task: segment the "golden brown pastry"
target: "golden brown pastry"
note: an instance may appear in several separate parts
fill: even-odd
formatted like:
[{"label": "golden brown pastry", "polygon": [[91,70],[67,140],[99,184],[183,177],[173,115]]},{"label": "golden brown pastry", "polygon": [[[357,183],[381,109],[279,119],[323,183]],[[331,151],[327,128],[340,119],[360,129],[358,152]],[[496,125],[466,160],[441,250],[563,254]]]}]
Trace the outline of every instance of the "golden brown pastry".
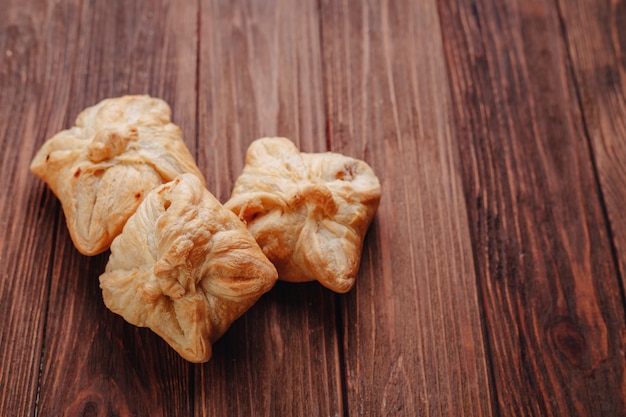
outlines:
[{"label": "golden brown pastry", "polygon": [[252,306],[260,296],[273,286],[277,278],[277,273],[246,228],[232,212],[226,209],[204,187],[198,178],[190,174],[184,174],[149,193],[111,246],[111,254],[104,274],[99,277],[105,305],[132,324],[150,328],[164,339],[185,359],[192,362],[204,362],[210,359],[214,342],[226,331],[230,324]]},{"label": "golden brown pastry", "polygon": [[352,289],[358,271],[364,236],[378,206],[381,194],[380,184],[373,171],[365,162],[335,153],[323,153],[313,154],[301,153],[290,140],[283,138],[261,138],[252,143],[247,152],[244,170],[236,182],[231,198],[225,205],[235,213],[244,222],[267,256],[275,265],[279,273],[279,279],[295,282],[317,280],[329,289],[342,293]]},{"label": "golden brown pastry", "polygon": [[149,191],[183,173],[192,173],[204,180],[192,157],[181,138],[180,128],[170,122],[170,107],[162,100],[146,96],[126,96],[104,100],[78,114],[74,127],[60,132],[47,141],[37,153],[31,164],[31,171],[46,182],[61,202],[70,234],[77,249],[85,255],[94,255],[107,249],[114,237],[120,233],[126,221]]}]

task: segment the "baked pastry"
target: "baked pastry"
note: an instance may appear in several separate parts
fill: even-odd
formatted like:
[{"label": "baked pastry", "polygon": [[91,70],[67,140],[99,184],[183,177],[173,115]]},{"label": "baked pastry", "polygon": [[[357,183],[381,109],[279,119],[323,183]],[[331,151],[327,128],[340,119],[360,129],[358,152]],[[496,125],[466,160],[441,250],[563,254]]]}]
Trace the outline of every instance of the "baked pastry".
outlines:
[{"label": "baked pastry", "polygon": [[61,202],[70,234],[77,249],[85,255],[94,255],[107,249],[114,237],[121,233],[124,224],[149,191],[183,173],[193,173],[204,182],[202,175],[182,139],[180,129],[170,121],[170,107],[162,100],[146,96],[125,96],[117,98],[106,99],[78,114],[74,127],[60,132],[44,143],[33,159],[30,168],[32,172],[46,182]]},{"label": "baked pastry", "polygon": [[316,280],[331,290],[341,293],[349,291],[354,284],[359,266],[364,236],[379,204],[381,193],[380,184],[371,167],[362,161],[336,153],[301,153],[291,141],[285,138],[261,138],[252,143],[248,149],[243,172],[236,181],[231,198],[224,206],[230,209],[245,223],[265,254],[276,266],[281,280],[296,282]]},{"label": "baked pastry", "polygon": [[231,324],[255,303],[259,297],[273,286],[277,278],[277,271],[261,250],[245,227],[233,213],[222,206],[194,175],[182,174],[173,181],[163,185],[150,192],[134,214],[130,217],[122,233],[111,244],[111,254],[104,273],[99,278],[106,306],[132,324],[150,328],[164,339],[185,359],[192,362],[204,362],[210,360],[213,344]]}]

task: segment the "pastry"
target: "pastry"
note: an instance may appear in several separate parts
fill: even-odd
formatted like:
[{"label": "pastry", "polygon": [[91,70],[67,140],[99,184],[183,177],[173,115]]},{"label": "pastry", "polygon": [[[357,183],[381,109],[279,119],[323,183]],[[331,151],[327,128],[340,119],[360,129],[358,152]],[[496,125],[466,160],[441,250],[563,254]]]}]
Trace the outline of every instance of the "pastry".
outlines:
[{"label": "pastry", "polygon": [[364,236],[377,209],[381,194],[380,184],[371,167],[362,161],[336,153],[301,153],[291,141],[285,138],[261,138],[252,143],[247,151],[245,165],[242,173],[236,181],[231,198],[224,206],[230,209],[245,223],[265,254],[276,266],[281,280],[296,282],[316,280],[331,290],[341,293],[349,291],[354,284],[359,266]]},{"label": "pastry", "polygon": [[85,255],[94,255],[106,250],[149,191],[183,173],[193,173],[204,182],[202,175],[182,139],[180,129],[170,121],[170,107],[162,100],[146,96],[126,96],[104,100],[78,114],[74,127],[60,132],[44,143],[33,159],[30,168],[32,172],[46,182],[61,202],[70,234],[77,249]]},{"label": "pastry", "polygon": [[151,191],[128,221],[122,233],[111,244],[111,254],[104,273],[99,278],[106,306],[132,324],[150,328],[159,335],[185,359],[192,362],[205,362],[211,357],[212,345],[227,329],[230,325],[256,302],[259,297],[273,286],[277,278],[277,271],[265,256],[246,228],[232,212],[224,208],[195,175],[183,174],[174,180]]}]

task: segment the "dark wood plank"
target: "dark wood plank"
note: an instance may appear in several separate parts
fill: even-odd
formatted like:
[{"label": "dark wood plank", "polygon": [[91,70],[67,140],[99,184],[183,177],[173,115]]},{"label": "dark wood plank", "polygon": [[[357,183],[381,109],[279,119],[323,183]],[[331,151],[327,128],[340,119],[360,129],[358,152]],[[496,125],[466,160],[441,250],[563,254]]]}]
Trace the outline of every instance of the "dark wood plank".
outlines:
[{"label": "dark wood plank", "polygon": [[575,75],[587,133],[589,137],[607,211],[620,269],[623,287],[626,287],[626,213],[623,209],[626,198],[626,107],[625,99],[626,69],[626,6],[625,2],[607,1],[559,1],[562,20],[567,38],[568,47]]},{"label": "dark wood plank", "polygon": [[[625,415],[624,313],[617,274],[594,178],[594,174],[555,2],[548,0],[501,1],[493,0],[440,0],[440,11],[461,150],[465,191],[486,317],[500,414],[508,416],[584,415],[589,416]],[[582,26],[575,29],[586,32]]]},{"label": "dark wood plank", "polygon": [[407,415],[471,416],[493,415],[492,397],[470,241],[451,111],[445,62],[435,1],[348,2],[322,1],[322,26],[325,82],[329,122],[329,140],[332,150],[355,156],[370,163],[381,179],[383,193],[377,217],[367,237],[360,274],[355,289],[342,300],[343,338],[347,385],[347,411],[349,415]]},{"label": "dark wood plank", "polygon": [[[46,325],[38,411],[40,415],[192,415],[193,394],[190,390],[192,367],[149,330],[136,328],[104,308],[97,278],[104,270],[107,254],[89,258],[80,254],[72,247],[62,216],[59,222],[51,278],[48,318]],[[62,127],[68,127],[82,109],[105,98],[126,94],[145,93],[166,99],[173,108],[173,121],[180,125],[187,145],[195,153],[195,137],[196,99],[195,88],[197,32],[197,5],[193,2],[179,2],[165,0],[153,2],[126,2],[122,1],[55,4],[55,13],[73,12],[66,18],[74,24],[69,43],[52,43],[52,53],[62,57],[71,50],[73,54],[63,77],[58,79],[60,93],[65,100],[65,119]],[[39,145],[46,138],[38,136]],[[61,34],[53,33],[57,37],[64,39]]]},{"label": "dark wood plank", "polygon": [[[201,7],[199,98],[199,144],[200,166],[206,174],[209,189],[223,202],[228,199],[235,180],[242,171],[245,152],[250,142],[262,136],[285,136],[293,140],[305,152],[318,152],[326,149],[324,129],[325,124],[319,40],[319,19],[316,1],[277,0],[273,1],[203,1]],[[245,415],[274,415],[321,416],[342,414],[342,405],[334,295],[316,283],[298,284],[279,283],[229,329],[215,347],[213,359],[196,373],[196,416]]]},{"label": "dark wood plank", "polygon": [[39,145],[38,138],[49,134],[62,124],[64,115],[63,110],[67,94],[59,90],[59,85],[68,78],[67,66],[75,54],[67,46],[76,33],[76,26],[71,22],[76,10],[70,5],[64,10],[33,1],[4,1],[0,10],[0,99],[3,104],[0,113],[0,187],[2,191],[0,206],[2,217],[0,224],[0,261],[3,266],[0,276],[0,374],[0,414],[13,416],[33,415],[36,407],[37,388],[49,289],[49,270],[54,254],[53,242],[58,205],[54,197],[39,180],[29,173],[30,159]]}]

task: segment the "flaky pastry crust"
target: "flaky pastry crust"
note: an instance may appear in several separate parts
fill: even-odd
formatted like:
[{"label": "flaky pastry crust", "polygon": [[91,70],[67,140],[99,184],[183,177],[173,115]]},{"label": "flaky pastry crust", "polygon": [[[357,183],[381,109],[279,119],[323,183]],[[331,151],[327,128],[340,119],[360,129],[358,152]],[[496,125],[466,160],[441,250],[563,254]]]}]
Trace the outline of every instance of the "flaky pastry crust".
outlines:
[{"label": "flaky pastry crust", "polygon": [[48,140],[36,154],[30,166],[31,171],[46,182],[61,202],[70,234],[77,249],[85,255],[94,255],[107,249],[114,237],[120,233],[129,216],[133,213],[149,191],[183,173],[192,173],[204,180],[182,139],[180,129],[170,121],[170,107],[162,100],[146,96],[125,96],[105,100],[79,113],[74,127],[60,132]]},{"label": "flaky pastry crust", "polygon": [[296,282],[316,280],[331,290],[341,293],[349,291],[354,284],[359,266],[364,236],[379,204],[381,193],[380,184],[372,169],[365,162],[336,153],[301,153],[291,141],[285,138],[261,138],[252,143],[247,152],[244,170],[236,182],[230,200],[224,205],[233,211],[244,222],[267,256],[277,268],[281,280]]},{"label": "flaky pastry crust", "polygon": [[130,217],[122,233],[113,242],[105,273],[100,276],[100,284],[106,306],[132,324],[150,328],[164,339],[185,359],[192,362],[204,362],[210,359],[213,344],[231,324],[255,303],[259,297],[273,286],[277,278],[277,271],[265,256],[247,229],[232,212],[226,209],[204,187],[198,178],[190,174],[184,174],[149,193],[134,215]]}]

